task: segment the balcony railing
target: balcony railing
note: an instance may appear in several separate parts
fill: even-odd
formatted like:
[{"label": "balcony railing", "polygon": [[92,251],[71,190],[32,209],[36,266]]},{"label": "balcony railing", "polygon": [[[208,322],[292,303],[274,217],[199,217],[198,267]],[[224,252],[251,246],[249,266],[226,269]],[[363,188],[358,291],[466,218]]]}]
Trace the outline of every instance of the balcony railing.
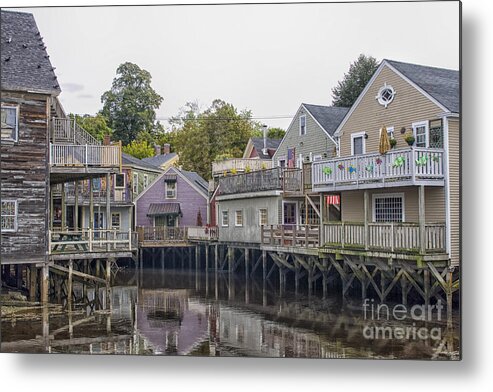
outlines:
[{"label": "balcony railing", "polygon": [[97,145],[55,144],[51,143],[50,146],[50,165],[56,167],[65,167],[69,166],[74,167],[121,167],[121,148],[120,144],[110,145]]},{"label": "balcony railing", "polygon": [[420,230],[420,225],[416,223],[368,223],[366,231],[365,224],[361,222],[333,222],[324,225],[324,242],[325,246],[334,247],[339,247],[345,249],[359,249],[379,251],[387,251],[401,253],[422,253],[445,252],[445,224],[441,223],[426,223],[424,226],[424,234],[423,239]]},{"label": "balcony railing", "polygon": [[88,229],[83,230],[57,231],[49,231],[49,250],[50,254],[80,253],[124,251],[131,251],[137,248],[137,235],[129,229],[128,231],[121,231],[110,229],[100,229],[96,230]]},{"label": "balcony railing", "polygon": [[95,138],[85,130],[77,124],[75,120],[70,118],[64,118],[54,117],[51,122],[52,126],[52,134],[51,141],[54,143],[65,143],[81,145],[89,144],[94,145],[100,145],[101,143]]},{"label": "balcony railing", "polygon": [[143,244],[150,243],[168,243],[187,242],[187,231],[185,227],[176,227],[158,226],[154,227],[150,226],[137,226],[138,239],[139,243]]},{"label": "balcony railing", "polygon": [[319,226],[311,225],[269,225],[265,226],[261,226],[261,243],[265,245],[313,248],[319,247]]},{"label": "balcony railing", "polygon": [[229,174],[233,171],[235,171],[239,174],[240,173],[245,173],[262,170],[271,169],[272,167],[272,160],[267,160],[251,158],[234,158],[216,162],[213,162],[212,166],[212,170],[213,176],[219,175],[223,175],[225,173]]},{"label": "balcony railing", "polygon": [[276,190],[282,190],[282,168],[275,168],[273,169],[256,171],[249,173],[225,177],[219,179],[220,193],[223,195],[235,194]]},{"label": "balcony railing", "polygon": [[187,235],[189,239],[194,240],[202,240],[213,241],[218,239],[218,234],[219,234],[217,225],[212,227],[188,227],[187,230]]},{"label": "balcony railing", "polygon": [[322,161],[312,162],[312,177],[313,189],[356,189],[363,187],[382,186],[382,184],[393,185],[403,185],[416,184],[425,182],[431,184],[436,183],[443,184],[444,174],[444,151],[439,149],[423,148],[414,147],[409,149],[392,150],[383,155],[375,153],[339,158]]}]

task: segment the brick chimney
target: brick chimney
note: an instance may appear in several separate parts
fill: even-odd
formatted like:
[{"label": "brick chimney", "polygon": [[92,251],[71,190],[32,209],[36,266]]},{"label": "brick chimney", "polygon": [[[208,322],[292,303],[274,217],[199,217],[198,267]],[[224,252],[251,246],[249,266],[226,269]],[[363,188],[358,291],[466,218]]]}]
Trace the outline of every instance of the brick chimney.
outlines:
[{"label": "brick chimney", "polygon": [[170,153],[170,144],[168,143],[164,144],[163,143],[162,150],[162,154],[165,155]]},{"label": "brick chimney", "polygon": [[161,155],[161,147],[159,145],[155,144],[154,147],[154,152],[155,156],[157,156]]},{"label": "brick chimney", "polygon": [[103,145],[107,146],[111,144],[111,142],[110,135],[104,135],[103,140]]}]

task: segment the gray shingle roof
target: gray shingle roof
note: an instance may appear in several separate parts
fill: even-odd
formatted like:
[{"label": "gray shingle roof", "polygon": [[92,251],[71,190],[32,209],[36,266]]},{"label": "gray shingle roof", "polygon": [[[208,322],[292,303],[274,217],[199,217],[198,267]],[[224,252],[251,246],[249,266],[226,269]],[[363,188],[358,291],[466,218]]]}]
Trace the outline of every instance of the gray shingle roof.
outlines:
[{"label": "gray shingle roof", "polygon": [[51,94],[58,95],[61,91],[44,44],[33,15],[29,13],[7,11],[1,10],[1,88],[4,90],[27,91],[33,91]]},{"label": "gray shingle roof", "polygon": [[171,153],[167,154],[163,154],[151,157],[145,158],[142,159],[142,161],[146,162],[154,166],[159,167],[167,162],[171,159],[177,156],[177,154],[175,153]]},{"label": "gray shingle roof", "polygon": [[[262,138],[252,138],[252,143],[260,159],[269,159],[271,158],[273,154],[271,155],[262,153],[262,150],[264,146],[264,139]],[[279,146],[282,139],[280,139],[266,138],[266,145],[267,149],[273,150],[277,150],[278,146]]]},{"label": "gray shingle roof", "polygon": [[127,165],[138,166],[142,168],[157,172],[161,171],[159,168],[149,163],[125,153],[122,153],[122,163],[123,165]]},{"label": "gray shingle roof", "polygon": [[303,103],[303,105],[317,121],[325,130],[332,137],[337,128],[349,110],[350,108],[330,106],[326,106],[309,104]]},{"label": "gray shingle roof", "polygon": [[208,196],[208,182],[204,179],[197,173],[192,171],[179,170],[187,179],[193,183],[198,186],[198,188],[202,191],[204,195]]},{"label": "gray shingle roof", "polygon": [[392,66],[417,85],[453,113],[460,113],[460,93],[459,86],[460,82],[459,71],[407,63],[400,62],[392,60],[385,60]]}]

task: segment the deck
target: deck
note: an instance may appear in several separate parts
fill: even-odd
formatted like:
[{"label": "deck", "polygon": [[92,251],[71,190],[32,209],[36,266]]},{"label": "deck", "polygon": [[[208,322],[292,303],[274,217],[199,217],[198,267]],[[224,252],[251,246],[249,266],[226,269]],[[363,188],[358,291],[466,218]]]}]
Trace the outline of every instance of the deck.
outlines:
[{"label": "deck", "polygon": [[255,158],[232,158],[234,159],[229,159],[218,161],[212,163],[212,173],[213,177],[222,176],[227,174],[236,173],[247,173],[255,171],[266,170],[272,168],[272,160],[267,160]]},{"label": "deck", "polygon": [[438,149],[412,147],[414,148],[392,150],[383,155],[376,153],[345,157],[313,162],[312,167],[312,186],[314,191],[337,191],[415,185],[444,186],[445,171],[444,150]]},{"label": "deck", "polygon": [[137,228],[139,247],[143,248],[164,247],[186,247],[190,246],[195,242],[210,242],[217,241],[218,237],[218,227],[169,227],[163,226],[149,227],[141,226]]}]

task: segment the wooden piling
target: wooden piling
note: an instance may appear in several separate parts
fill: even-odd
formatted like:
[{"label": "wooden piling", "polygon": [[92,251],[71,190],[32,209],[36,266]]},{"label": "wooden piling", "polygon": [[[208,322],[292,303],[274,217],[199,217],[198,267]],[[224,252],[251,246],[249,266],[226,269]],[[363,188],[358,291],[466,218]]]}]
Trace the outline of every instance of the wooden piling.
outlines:
[{"label": "wooden piling", "polygon": [[44,264],[41,269],[41,301],[43,304],[47,304],[49,299],[49,268],[48,264]]},{"label": "wooden piling", "polygon": [[72,310],[72,303],[73,283],[73,259],[69,260],[69,268],[67,286],[67,304],[68,310]]}]

